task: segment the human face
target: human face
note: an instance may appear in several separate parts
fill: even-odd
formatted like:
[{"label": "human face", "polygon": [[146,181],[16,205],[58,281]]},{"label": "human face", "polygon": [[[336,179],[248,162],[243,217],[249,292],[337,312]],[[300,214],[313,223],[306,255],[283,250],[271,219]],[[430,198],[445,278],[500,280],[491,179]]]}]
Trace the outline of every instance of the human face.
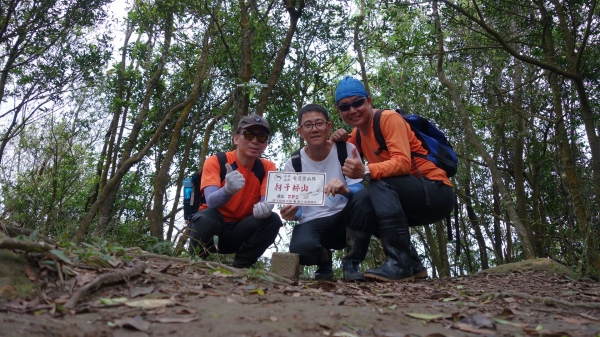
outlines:
[{"label": "human face", "polygon": [[[234,136],[234,143],[237,147],[238,154],[252,159],[260,157],[265,150],[268,142],[266,140],[261,143],[258,138],[266,137],[268,140],[268,132],[263,127],[259,126],[250,126],[250,127],[242,129]],[[250,138],[251,135],[253,137],[249,140],[247,140],[246,137]]]},{"label": "human face", "polygon": [[302,115],[301,125],[298,128],[298,132],[305,140],[309,145],[321,145],[327,142],[329,133],[331,132],[332,124],[331,122],[327,122],[323,114],[319,112],[307,112]]},{"label": "human face", "polygon": [[370,97],[352,96],[341,99],[338,103],[337,108],[344,122],[354,127],[368,127],[372,116],[371,99]]}]

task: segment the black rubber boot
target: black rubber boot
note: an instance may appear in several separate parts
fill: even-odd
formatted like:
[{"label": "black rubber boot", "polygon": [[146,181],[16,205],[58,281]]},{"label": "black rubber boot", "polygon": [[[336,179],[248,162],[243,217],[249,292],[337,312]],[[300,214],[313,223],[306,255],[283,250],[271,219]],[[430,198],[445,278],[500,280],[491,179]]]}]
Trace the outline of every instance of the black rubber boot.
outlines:
[{"label": "black rubber boot", "polygon": [[319,266],[315,272],[314,277],[316,280],[327,280],[333,278],[332,259],[332,254],[331,250],[322,247],[323,252],[322,255],[322,259],[317,266]]},{"label": "black rubber boot", "polygon": [[370,238],[370,234],[353,230],[347,227],[346,232],[346,255],[342,258],[343,276],[344,281],[366,281],[366,280],[360,268],[360,263],[365,259],[368,249]]},{"label": "black rubber boot", "polygon": [[411,266],[414,278],[417,279],[426,279],[428,276],[427,268],[423,265],[413,244],[411,243],[410,247],[411,253],[410,255],[411,259]]},{"label": "black rubber boot", "polygon": [[262,254],[259,247],[257,247],[245,244],[243,244],[238,250],[235,255],[232,265],[233,268],[247,269],[253,267],[254,263],[256,263],[258,259]]},{"label": "black rubber boot", "polygon": [[380,221],[380,237],[382,246],[387,258],[386,262],[380,268],[366,270],[365,275],[366,279],[393,282],[398,282],[413,281],[414,279],[411,263],[411,256],[409,228],[404,213],[396,220],[390,220]]}]

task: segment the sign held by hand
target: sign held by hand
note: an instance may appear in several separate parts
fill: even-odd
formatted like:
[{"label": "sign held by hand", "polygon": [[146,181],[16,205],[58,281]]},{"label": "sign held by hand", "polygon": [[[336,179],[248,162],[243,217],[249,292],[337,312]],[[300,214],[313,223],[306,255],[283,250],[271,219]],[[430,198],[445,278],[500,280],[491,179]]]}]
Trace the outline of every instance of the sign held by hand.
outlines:
[{"label": "sign held by hand", "polygon": [[293,172],[271,171],[268,174],[266,198],[266,202],[273,204],[302,205],[307,206],[322,206],[325,202],[324,188],[326,180],[326,173],[302,172]]}]

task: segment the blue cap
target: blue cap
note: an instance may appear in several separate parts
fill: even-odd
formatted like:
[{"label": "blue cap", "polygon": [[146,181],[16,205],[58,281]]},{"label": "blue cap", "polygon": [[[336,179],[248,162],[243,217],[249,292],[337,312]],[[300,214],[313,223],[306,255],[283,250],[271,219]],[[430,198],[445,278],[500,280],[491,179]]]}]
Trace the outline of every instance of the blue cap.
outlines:
[{"label": "blue cap", "polygon": [[336,106],[340,100],[347,97],[357,96],[368,97],[368,95],[362,82],[350,76],[346,76],[338,83],[335,94]]}]

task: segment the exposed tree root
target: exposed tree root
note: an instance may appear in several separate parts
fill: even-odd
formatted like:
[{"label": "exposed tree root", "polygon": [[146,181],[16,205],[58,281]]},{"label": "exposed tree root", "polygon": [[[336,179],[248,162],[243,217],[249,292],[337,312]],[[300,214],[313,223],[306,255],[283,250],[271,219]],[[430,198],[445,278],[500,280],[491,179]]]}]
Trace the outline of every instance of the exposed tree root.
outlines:
[{"label": "exposed tree root", "polygon": [[[0,222],[0,228],[10,237],[15,237],[21,235],[30,237],[34,232],[34,231],[24,228],[16,226],[7,225],[4,223]],[[36,234],[37,240],[45,241],[44,242],[51,245],[56,245],[56,242],[40,234]]]},{"label": "exposed tree root", "polygon": [[74,308],[77,304],[80,298],[98,289],[103,285],[116,282],[129,280],[129,279],[142,273],[146,268],[146,263],[141,261],[135,261],[132,268],[125,270],[119,270],[114,272],[103,274],[99,276],[91,282],[80,288],[75,292],[64,306],[70,309]]},{"label": "exposed tree root", "polygon": [[4,236],[0,236],[0,249],[15,249],[24,251],[47,252],[56,248],[55,246],[42,242],[39,243],[31,241],[25,240],[18,240]]},{"label": "exposed tree root", "polygon": [[596,309],[600,308],[600,303],[586,302],[570,302],[550,297],[546,297],[534,296],[521,293],[515,293],[504,292],[500,293],[487,293],[480,296],[480,300],[487,300],[495,298],[514,297],[530,300],[542,303],[548,305],[559,305],[571,307],[580,307],[585,308]]},{"label": "exposed tree root", "polygon": [[[191,266],[204,267],[212,269],[221,268],[230,271],[235,274],[248,274],[248,270],[244,269],[240,269],[221,264],[219,265],[215,265],[215,262],[207,261],[195,261],[185,258],[180,258],[150,253],[143,253],[136,255],[140,258],[154,258],[188,264]],[[262,279],[268,282],[276,283],[280,284],[293,285],[297,282],[267,271],[259,270],[258,273],[271,277],[274,280]]]}]

